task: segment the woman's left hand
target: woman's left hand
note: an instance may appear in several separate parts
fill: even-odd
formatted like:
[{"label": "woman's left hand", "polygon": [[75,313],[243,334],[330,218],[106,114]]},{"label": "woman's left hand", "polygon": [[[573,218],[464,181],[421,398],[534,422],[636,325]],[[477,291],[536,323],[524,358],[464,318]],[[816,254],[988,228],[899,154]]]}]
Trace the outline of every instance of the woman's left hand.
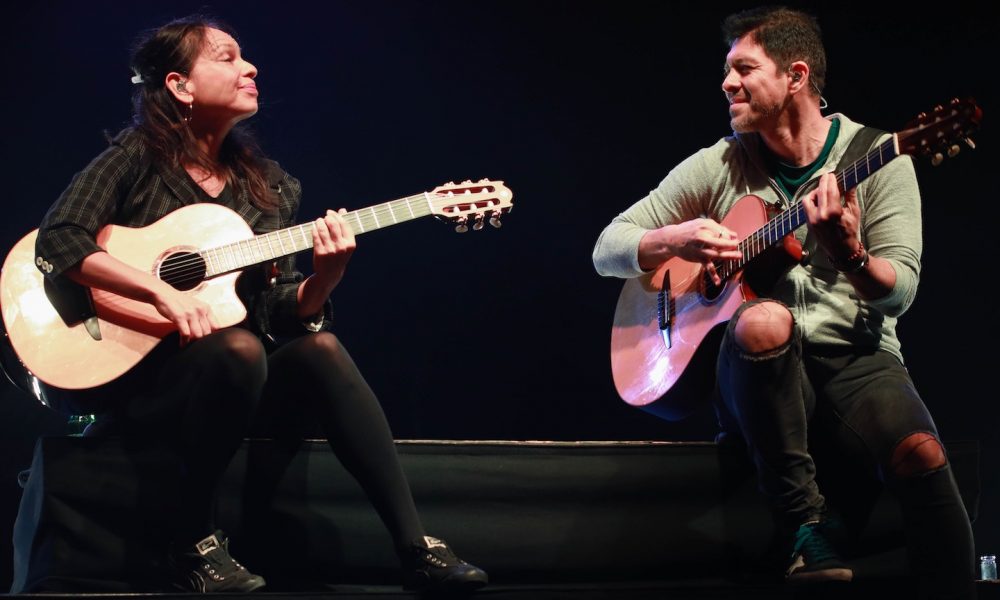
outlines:
[{"label": "woman's left hand", "polygon": [[325,288],[332,290],[343,277],[348,262],[356,246],[355,237],[351,228],[341,216],[347,213],[345,208],[337,212],[328,209],[325,217],[314,221],[313,236],[313,263],[314,275]]}]

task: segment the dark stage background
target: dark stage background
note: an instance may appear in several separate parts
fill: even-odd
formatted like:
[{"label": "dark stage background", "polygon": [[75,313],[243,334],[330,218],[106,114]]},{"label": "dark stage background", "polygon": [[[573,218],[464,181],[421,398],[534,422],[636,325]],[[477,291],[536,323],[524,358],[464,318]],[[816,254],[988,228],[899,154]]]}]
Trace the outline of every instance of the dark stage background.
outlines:
[{"label": "dark stage background", "polygon": [[[608,354],[611,319],[621,282],[596,276],[589,258],[593,243],[608,220],[656,185],[674,164],[729,132],[721,81],[725,51],[717,25],[738,3],[427,2],[295,3],[218,2],[210,5],[177,0],[139,3],[110,2],[20,3],[4,11],[2,143],[6,212],[0,228],[5,249],[33,228],[73,175],[104,147],[102,130],[117,131],[130,117],[128,49],[137,32],[204,7],[239,30],[245,55],[259,68],[261,111],[251,121],[267,152],[304,183],[302,218],[313,218],[329,207],[359,208],[469,178],[503,179],[514,192],[515,209],[501,229],[459,234],[430,218],[365,235],[335,298],[336,329],[382,400],[396,437],[442,439],[709,440],[716,431],[708,407],[682,422],[666,422],[621,403],[612,385]],[[998,185],[988,173],[997,157],[993,29],[971,6],[948,2],[935,13],[901,14],[867,4],[803,4],[821,18],[829,55],[829,108],[871,125],[896,131],[917,113],[956,96],[975,96],[986,113],[979,146],[936,169],[920,162],[917,173],[924,193],[925,253],[921,292],[899,328],[909,367],[945,439],[978,439],[984,447],[982,510],[976,529],[979,551],[1000,551],[998,418],[993,337],[998,331],[988,267],[998,250]],[[17,506],[13,472],[25,466],[32,442],[41,431],[60,427],[53,416],[5,383],[3,417],[5,519]]]}]

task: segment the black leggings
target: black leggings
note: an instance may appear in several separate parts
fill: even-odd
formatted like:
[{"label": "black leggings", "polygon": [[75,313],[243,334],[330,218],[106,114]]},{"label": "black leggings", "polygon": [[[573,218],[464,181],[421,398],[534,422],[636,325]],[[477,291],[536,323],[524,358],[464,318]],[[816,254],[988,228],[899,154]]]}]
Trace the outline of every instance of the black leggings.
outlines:
[{"label": "black leggings", "polygon": [[333,334],[324,332],[296,338],[268,356],[269,375],[251,432],[255,436],[295,441],[319,431],[328,441],[335,454],[347,470],[360,484],[391,535],[397,550],[403,550],[415,539],[425,534],[414,504],[408,483],[401,468],[388,424],[378,401],[345,348]]},{"label": "black leggings", "polygon": [[154,436],[168,442],[180,457],[184,468],[181,501],[174,529],[176,544],[187,545],[209,534],[213,530],[212,502],[218,481],[248,432],[260,437],[300,438],[311,431],[300,426],[304,423],[317,423],[345,468],[357,479],[391,534],[398,551],[424,533],[382,409],[349,354],[332,333],[324,332],[300,336],[268,355],[259,339],[246,329],[228,328],[214,333],[179,350],[176,336],[169,337],[134,369],[112,385],[88,394],[77,394],[66,410],[92,413],[98,399],[116,398],[109,411],[109,433],[140,440]]}]

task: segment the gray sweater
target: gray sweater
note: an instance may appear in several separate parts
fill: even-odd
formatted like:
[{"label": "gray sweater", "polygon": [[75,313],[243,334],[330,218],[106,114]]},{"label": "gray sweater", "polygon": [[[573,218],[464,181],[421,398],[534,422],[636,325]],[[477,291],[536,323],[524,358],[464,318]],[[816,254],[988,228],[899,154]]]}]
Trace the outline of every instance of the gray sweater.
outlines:
[{"label": "gray sweater", "polygon": [[[862,213],[861,238],[871,255],[889,260],[896,273],[896,284],[888,295],[873,301],[862,301],[846,277],[837,273],[820,251],[805,265],[797,265],[781,278],[769,296],[788,305],[808,346],[856,347],[863,350],[881,348],[903,360],[895,330],[897,318],[910,306],[915,296],[919,278],[922,241],[919,191],[911,158],[904,156],[894,159],[858,186],[858,198]],[[638,242],[648,230],[705,216],[720,221],[738,200],[750,193],[782,208],[789,203],[769,175],[761,152],[759,135],[733,135],[695,153],[674,168],[652,192],[620,214],[600,234],[593,252],[593,261],[599,274],[629,279],[644,274],[638,264]],[[820,174],[834,170],[860,125],[839,114],[829,116],[841,120],[841,130],[824,167],[796,193],[796,199],[814,188]],[[804,224],[795,235],[804,242],[808,228]]]}]

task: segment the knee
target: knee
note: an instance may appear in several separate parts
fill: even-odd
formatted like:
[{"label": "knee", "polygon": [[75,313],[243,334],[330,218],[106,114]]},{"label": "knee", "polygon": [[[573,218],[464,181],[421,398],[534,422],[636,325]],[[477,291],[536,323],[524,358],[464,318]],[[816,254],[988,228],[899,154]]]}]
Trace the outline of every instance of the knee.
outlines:
[{"label": "knee", "polygon": [[779,348],[788,343],[792,336],[794,320],[791,314],[787,308],[775,302],[760,302],[743,310],[740,315],[733,331],[735,341],[744,352],[754,354],[771,351]]},{"label": "knee", "polygon": [[313,357],[321,357],[325,363],[325,359],[334,358],[344,352],[344,350],[337,337],[332,333],[325,331],[306,336],[303,340],[304,348],[306,352],[306,356]]},{"label": "knee", "polygon": [[305,337],[304,343],[309,346],[311,350],[325,354],[335,354],[341,351],[340,340],[333,334],[328,331],[321,331]]},{"label": "knee", "polygon": [[230,328],[213,334],[218,336],[219,351],[214,355],[220,367],[232,373],[241,378],[247,378],[248,374],[261,373],[262,378],[266,363],[266,353],[260,340],[250,332],[239,328]]},{"label": "knee", "polygon": [[947,458],[943,447],[935,435],[927,432],[916,432],[908,435],[899,442],[893,451],[890,464],[890,471],[895,477],[902,478],[910,477],[930,472],[943,467],[947,464]]}]

